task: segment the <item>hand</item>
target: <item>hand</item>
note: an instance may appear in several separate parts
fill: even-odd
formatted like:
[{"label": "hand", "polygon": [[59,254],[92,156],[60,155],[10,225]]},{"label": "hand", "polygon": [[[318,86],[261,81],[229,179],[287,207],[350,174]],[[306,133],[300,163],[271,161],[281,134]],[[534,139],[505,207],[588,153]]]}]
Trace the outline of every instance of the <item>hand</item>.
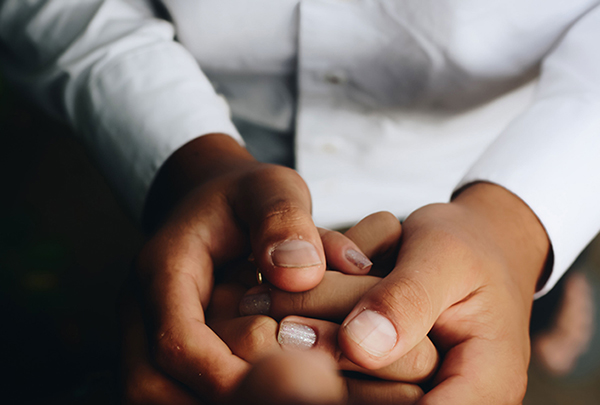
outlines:
[{"label": "hand", "polygon": [[[237,318],[237,303],[248,287],[238,283],[218,285],[213,293],[212,300],[206,317],[207,321],[236,355],[252,363],[259,362],[258,369],[247,376],[246,380],[254,381],[248,389],[244,382],[235,395],[249,395],[245,390],[262,385],[261,391],[252,393],[255,398],[263,398],[269,403],[287,391],[291,398],[299,398],[298,393],[293,391],[301,386],[288,378],[290,374],[281,374],[281,379],[275,380],[271,377],[267,385],[271,389],[263,389],[264,385],[256,384],[256,378],[269,370],[271,366],[280,367],[286,359],[262,361],[268,355],[282,356],[282,348],[276,340],[277,324],[273,319],[263,316]],[[148,357],[139,308],[133,300],[129,299],[124,306],[124,375],[128,378],[129,402],[161,404],[174,403],[197,403],[192,393],[180,384],[157,370]],[[343,392],[345,398],[349,396],[354,403],[372,403],[376,398],[378,403],[384,403],[388,399],[393,399],[394,403],[412,403],[423,394],[416,385],[391,382],[347,379]],[[388,256],[395,252],[400,229],[398,221],[390,216],[378,214],[367,218],[347,233],[358,231],[358,236],[365,236],[366,244],[359,240],[371,255]],[[342,369],[366,372],[341,356],[336,344],[339,326],[333,323],[296,317],[286,318],[286,322],[295,321],[311,328],[316,337],[315,350],[327,354],[323,371],[315,370],[298,381],[313,380],[324,373],[332,373],[327,364],[336,363]],[[423,381],[431,375],[437,364],[437,352],[428,340],[412,352],[414,356],[410,355],[384,369],[375,371],[370,374],[393,380]],[[337,233],[320,230],[328,256],[338,263],[344,270],[353,271],[353,261],[347,261],[345,252],[361,250],[353,242]],[[330,312],[338,302],[346,302],[345,315],[356,300],[348,302],[345,289],[340,289],[333,295],[326,282],[310,292],[313,299],[307,300],[309,311],[315,312],[314,303],[319,302]],[[377,227],[379,231],[375,236],[369,233],[369,225],[382,225],[382,218],[389,226]],[[372,285],[377,279],[373,277],[365,277],[366,285]],[[317,385],[309,383],[307,391],[315,394]],[[301,365],[290,363],[290,367],[298,373]],[[329,380],[339,379],[334,373]],[[363,277],[348,277],[357,281]],[[341,273],[327,272],[333,276]],[[365,232],[359,232],[362,224]],[[376,237],[381,238],[381,243],[377,242]],[[319,378],[317,382],[327,381]]]},{"label": "hand", "polygon": [[[333,322],[290,315],[294,314],[332,320],[342,320],[366,291],[379,282],[379,277],[347,275],[334,271],[328,271],[320,285],[309,291],[301,293],[288,293],[264,284],[249,290],[240,305],[240,313],[247,315],[268,314],[282,320],[279,326],[279,341],[284,350],[307,349],[325,351],[340,369],[357,371],[391,381],[380,381],[346,378],[347,396],[350,403],[381,404],[413,404],[423,395],[419,387],[405,382],[420,383],[428,380],[437,367],[438,354],[430,340],[426,338],[409,353],[390,365],[370,372],[355,365],[343,356],[336,344],[339,325]],[[377,265],[395,255],[400,234],[400,224],[394,216],[388,213],[377,213],[366,218],[346,233]],[[280,351],[273,339],[277,331],[275,322],[267,317],[247,316],[239,319],[237,325],[231,324],[229,328],[214,327],[234,351],[247,358],[248,347],[264,346],[270,349],[257,351],[277,355]],[[336,232],[320,231],[329,262],[344,257],[346,239]],[[227,308],[227,303],[235,300],[231,291],[218,298],[216,291],[214,299],[220,301],[217,312]],[[312,338],[307,344],[306,339],[294,339],[295,334],[305,338],[307,329],[311,331]],[[246,338],[236,340],[231,338],[241,334]],[[230,319],[235,311],[228,309]],[[254,323],[254,328],[245,327],[249,323]],[[347,266],[340,262],[342,269]],[[290,385],[282,381],[283,386]],[[392,381],[404,381],[396,384]]]},{"label": "hand", "polygon": [[[202,398],[219,401],[225,399],[239,383],[250,367],[246,361],[232,353],[226,344],[205,324],[204,311],[209,302],[214,278],[220,276],[218,269],[235,260],[246,260],[251,252],[266,278],[273,284],[291,291],[300,291],[312,288],[319,283],[325,270],[325,258],[319,234],[310,217],[310,197],[307,187],[294,170],[257,162],[229,136],[214,134],[196,139],[175,153],[162,168],[148,197],[146,221],[159,228],[139,255],[134,276],[142,304],[141,309],[147,332],[149,349],[152,354],[152,362],[178,386],[184,386]],[[136,384],[127,382],[126,392],[136,391]]]},{"label": "hand", "polygon": [[387,365],[406,355],[428,334],[443,356],[443,362],[434,380],[434,387],[418,403],[435,404],[516,404],[521,402],[525,393],[530,352],[528,331],[530,310],[536,285],[542,274],[549,252],[549,241],[538,219],[520,199],[501,187],[486,183],[477,183],[462,191],[451,203],[426,206],[412,213],[404,223],[402,242],[395,270],[363,296],[345,320],[339,334],[339,344],[345,355],[353,362],[365,368],[376,369]]}]

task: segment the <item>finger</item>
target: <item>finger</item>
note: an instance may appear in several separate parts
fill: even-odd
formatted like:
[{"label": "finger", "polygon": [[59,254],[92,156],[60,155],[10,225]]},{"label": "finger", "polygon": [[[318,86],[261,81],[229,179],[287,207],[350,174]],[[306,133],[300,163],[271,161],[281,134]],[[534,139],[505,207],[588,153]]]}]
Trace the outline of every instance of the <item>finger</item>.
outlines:
[{"label": "finger", "polygon": [[389,257],[395,260],[397,251],[399,245],[402,229],[400,222],[392,213],[383,211],[369,215],[345,232],[345,236],[351,240],[371,259],[380,259]]},{"label": "finger", "polygon": [[277,340],[278,323],[274,319],[267,316],[249,316],[211,322],[210,325],[217,335],[226,343],[233,353],[250,363],[255,363],[266,356],[273,355],[281,352],[281,348]]},{"label": "finger", "polygon": [[323,244],[327,262],[327,267],[347,274],[367,274],[370,270],[373,264],[354,242],[339,232],[318,228],[319,233]]},{"label": "finger", "polygon": [[269,165],[256,170],[243,178],[239,185],[239,190],[234,199],[234,205],[236,212],[244,222],[248,224],[253,253],[257,264],[265,278],[271,283],[279,288],[289,291],[305,291],[319,284],[325,270],[325,257],[320,236],[312,220],[310,196],[307,186],[296,171],[279,166]]},{"label": "finger", "polygon": [[428,380],[433,374],[439,361],[439,357],[436,349],[428,338],[426,339],[409,353],[388,366],[375,370],[367,370],[351,362],[343,355],[337,344],[338,324],[320,320],[291,316],[283,319],[279,325],[277,340],[284,350],[317,350],[325,353],[338,364],[338,368],[342,370],[360,372],[375,377],[387,380],[418,383]]},{"label": "finger", "polygon": [[423,391],[419,386],[412,384],[397,382],[369,380],[363,379],[347,379],[346,381],[349,400],[348,403],[352,405],[369,405],[373,404],[382,405],[411,405],[417,403],[423,396]]},{"label": "finger", "polygon": [[150,328],[150,340],[154,362],[165,372],[190,388],[203,398],[220,399],[230,393],[241,380],[249,368],[247,363],[233,354],[227,346],[204,322],[203,302],[207,302],[210,295],[213,263],[212,257],[219,257],[195,237],[183,237],[176,233],[167,232],[158,236],[168,241],[155,240],[147,245],[146,249],[150,252],[138,266],[143,289]]},{"label": "finger", "polygon": [[[337,272],[326,272],[324,278],[320,284],[313,289],[303,293],[291,294],[265,286],[261,286],[250,289],[240,304],[240,314],[245,315],[268,314],[278,319],[286,315],[295,314],[334,320],[342,319],[351,310],[358,300],[368,289],[376,284],[380,280],[373,277],[367,277],[349,278]],[[328,261],[335,260],[335,265],[348,273],[353,273],[353,265],[346,258],[343,252],[347,249],[355,248],[366,251],[369,256],[376,258],[387,255],[395,255],[401,233],[401,227],[399,222],[391,213],[381,212],[368,216],[342,235],[336,232],[320,229],[325,249],[328,255]],[[356,240],[360,246],[356,246],[352,240]]]},{"label": "finger", "polygon": [[289,352],[282,353],[266,358],[254,366],[241,384],[231,404],[252,404],[268,405],[275,404],[280,405],[284,404],[299,405],[309,404],[314,405],[326,405],[342,404],[346,402],[346,395],[342,378],[338,375],[334,364],[329,358],[318,352],[307,353]]},{"label": "finger", "polygon": [[229,320],[239,316],[239,304],[247,290],[243,285],[235,283],[227,283],[215,286],[213,290],[210,303],[205,314],[207,324],[211,325],[218,321]]},{"label": "finger", "polygon": [[122,333],[121,351],[122,365],[122,399],[125,404],[169,405],[175,403],[185,405],[196,405],[200,404],[199,400],[192,395],[188,390],[177,382],[155,369],[150,363],[147,342],[139,306],[132,296],[128,295],[122,301],[120,307],[120,314]]},{"label": "finger", "polygon": [[289,293],[272,287],[268,285],[263,285],[249,289],[240,302],[239,310],[242,315],[248,315],[267,314],[276,319],[281,319],[286,316],[292,314],[336,321],[341,321],[354,307],[361,297],[382,279],[371,276],[363,276],[347,275],[334,271],[327,271],[319,285],[313,289],[305,292],[295,293]]},{"label": "finger", "polygon": [[225,343],[204,323],[204,317],[198,299],[196,286],[186,278],[177,278],[164,284],[167,299],[162,302],[164,313],[155,336],[155,359],[158,365],[169,374],[201,394],[210,398],[218,398],[230,392],[237,384],[248,369],[246,362],[234,355]]},{"label": "finger", "polygon": [[337,232],[319,228],[320,233],[327,260],[328,267],[349,274],[366,274],[373,269],[371,260],[375,261],[378,267],[387,266],[389,270],[395,258],[401,235],[401,225],[397,218],[389,212],[379,212],[370,215],[359,222],[343,234]]},{"label": "finger", "polygon": [[227,320],[221,320],[209,325],[231,349],[233,353],[251,363],[255,363],[264,357],[278,353],[282,350],[302,350],[315,349],[328,354],[332,360],[337,362],[340,369],[360,372],[383,379],[408,382],[422,382],[429,379],[437,367],[439,360],[437,351],[429,339],[425,339],[409,353],[390,365],[377,370],[367,370],[355,365],[343,356],[337,344],[338,324],[320,320],[295,316],[286,317],[279,325],[272,318],[265,316],[249,316]]},{"label": "finger", "polygon": [[404,232],[412,237],[403,241],[396,268],[385,278],[365,294],[346,318],[340,331],[339,342],[341,348],[349,359],[366,368],[379,368],[389,364],[407,353],[425,337],[442,311],[477,289],[481,282],[470,275],[473,270],[480,267],[479,263],[469,262],[473,257],[468,244],[441,228],[425,228],[411,229],[412,223],[404,223]]}]

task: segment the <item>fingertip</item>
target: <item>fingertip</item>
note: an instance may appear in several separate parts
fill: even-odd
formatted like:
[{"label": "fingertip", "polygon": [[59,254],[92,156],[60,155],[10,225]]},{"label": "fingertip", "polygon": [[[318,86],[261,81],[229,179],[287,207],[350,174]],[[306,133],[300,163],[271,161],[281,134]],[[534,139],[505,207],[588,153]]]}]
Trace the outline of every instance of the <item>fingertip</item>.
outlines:
[{"label": "fingertip", "polygon": [[325,272],[324,265],[305,268],[285,268],[275,267],[264,272],[263,275],[266,280],[274,286],[284,291],[291,292],[301,292],[310,290],[318,285],[321,281]]},{"label": "fingertip", "polygon": [[268,252],[267,266],[260,267],[263,277],[276,287],[285,291],[296,292],[307,291],[317,286],[321,281],[324,275],[325,269],[325,259],[322,246],[319,242],[317,246],[312,242],[301,238],[296,239],[288,239],[274,245]]},{"label": "fingertip", "polygon": [[319,232],[327,261],[328,268],[336,270],[346,274],[354,274],[361,275],[368,274],[373,264],[371,261],[353,241],[339,232],[319,228]]},{"label": "fingertip", "polygon": [[320,237],[312,219],[310,194],[307,186],[297,172],[291,169],[275,165],[261,165],[259,169],[254,170],[239,183],[240,187],[236,195],[235,209],[240,218],[247,226],[256,263],[266,280],[279,288],[295,292],[307,290],[317,285],[322,278],[325,270],[325,257]]},{"label": "fingertip", "polygon": [[346,356],[352,361],[368,369],[376,369],[387,365],[394,361],[397,357],[392,357],[392,353],[396,347],[398,342],[398,334],[394,325],[387,317],[380,313],[369,309],[363,308],[357,313],[351,314],[343,324],[338,335],[339,345]]},{"label": "fingertip", "polygon": [[345,236],[354,242],[369,257],[376,257],[385,255],[388,252],[392,252],[396,250],[398,246],[402,232],[402,226],[399,220],[392,213],[385,211],[381,211],[372,214],[364,218],[355,225],[345,232]]},{"label": "fingertip", "polygon": [[368,274],[373,264],[363,253],[356,249],[351,248],[346,251],[344,256],[346,260],[352,264],[356,270],[351,274],[357,274],[361,275]]},{"label": "fingertip", "polygon": [[290,240],[286,240],[273,246],[270,252],[271,260],[275,267],[299,269],[319,266],[323,264],[322,258],[317,249],[311,242],[301,239],[292,239]]},{"label": "fingertip", "polygon": [[271,300],[270,288],[266,284],[262,284],[247,291],[240,301],[239,306],[239,312],[241,316],[258,315],[269,315],[272,301]]},{"label": "fingertip", "polygon": [[318,339],[317,330],[306,323],[300,321],[300,318],[289,317],[284,319],[280,322],[277,337],[278,342],[284,350],[298,350],[302,351],[310,349],[314,347]]}]

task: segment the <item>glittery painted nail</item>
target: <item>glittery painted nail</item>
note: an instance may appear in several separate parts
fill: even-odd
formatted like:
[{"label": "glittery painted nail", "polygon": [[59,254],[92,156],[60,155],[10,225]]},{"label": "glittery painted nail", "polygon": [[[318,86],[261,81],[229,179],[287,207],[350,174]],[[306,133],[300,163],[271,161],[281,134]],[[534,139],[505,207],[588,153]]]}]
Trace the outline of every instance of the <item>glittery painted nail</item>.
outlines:
[{"label": "glittery painted nail", "polygon": [[278,339],[279,344],[283,347],[298,350],[305,350],[309,349],[315,345],[317,337],[315,331],[309,326],[294,322],[288,321],[282,321],[279,328]]},{"label": "glittery painted nail", "polygon": [[347,260],[349,261],[361,270],[363,270],[373,264],[365,255],[353,249],[348,249],[345,254]]},{"label": "glittery painted nail", "polygon": [[239,307],[240,314],[244,316],[249,315],[257,315],[261,314],[264,315],[268,314],[271,306],[271,301],[270,294],[266,293],[261,294],[249,295],[242,298]]}]

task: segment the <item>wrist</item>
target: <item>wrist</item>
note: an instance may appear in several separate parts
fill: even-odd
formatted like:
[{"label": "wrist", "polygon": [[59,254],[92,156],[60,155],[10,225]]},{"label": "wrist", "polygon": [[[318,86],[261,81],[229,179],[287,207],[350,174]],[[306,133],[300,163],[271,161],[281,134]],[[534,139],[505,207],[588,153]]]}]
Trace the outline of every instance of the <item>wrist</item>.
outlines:
[{"label": "wrist", "polygon": [[172,154],[161,167],[157,174],[147,195],[142,222],[145,230],[152,231],[160,224],[170,210],[193,189],[207,182],[225,175],[252,167],[258,164],[249,152],[234,139],[224,134],[209,134],[197,138],[187,143]]},{"label": "wrist", "polygon": [[479,228],[491,242],[493,247],[498,250],[507,270],[520,287],[522,293],[527,297],[532,297],[540,280],[544,278],[546,265],[551,257],[551,247],[546,231],[535,214],[524,201],[503,187],[491,183],[482,182],[469,185],[454,196],[451,203],[468,211],[473,225]]}]

